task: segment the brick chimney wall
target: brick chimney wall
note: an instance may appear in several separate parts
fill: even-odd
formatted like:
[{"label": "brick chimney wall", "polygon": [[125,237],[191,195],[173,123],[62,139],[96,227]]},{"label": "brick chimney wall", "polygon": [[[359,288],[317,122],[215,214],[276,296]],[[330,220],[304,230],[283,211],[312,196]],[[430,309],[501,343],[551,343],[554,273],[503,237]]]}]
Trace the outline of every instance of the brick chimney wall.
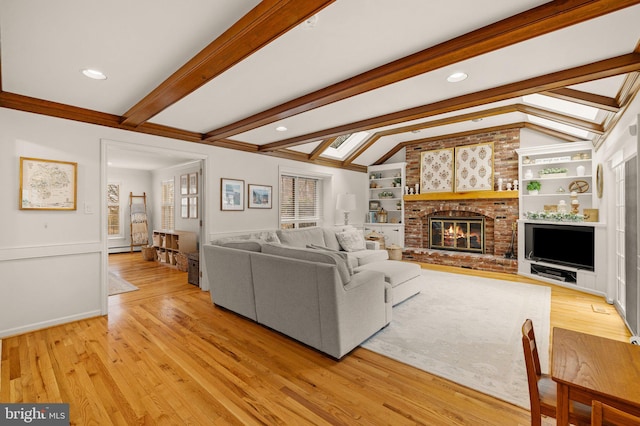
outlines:
[{"label": "brick chimney wall", "polygon": [[[449,200],[405,201],[405,251],[403,257],[408,260],[499,272],[517,273],[517,260],[504,258],[511,245],[512,228],[519,216],[518,199],[488,199]],[[496,185],[499,177],[506,183],[518,178],[518,157],[515,151],[520,145],[520,130],[516,128],[435,141],[431,140],[415,145],[408,146],[406,150],[406,183],[411,187],[420,181],[420,165],[421,153],[425,151],[482,143],[494,142],[494,178]],[[471,213],[484,215],[493,225],[493,229],[488,229],[485,238],[494,238],[486,245],[487,252],[482,254],[436,250],[429,250],[424,228],[428,228],[428,216],[435,212],[446,212],[450,215],[461,216]],[[517,234],[514,243],[514,256],[517,248]]]}]

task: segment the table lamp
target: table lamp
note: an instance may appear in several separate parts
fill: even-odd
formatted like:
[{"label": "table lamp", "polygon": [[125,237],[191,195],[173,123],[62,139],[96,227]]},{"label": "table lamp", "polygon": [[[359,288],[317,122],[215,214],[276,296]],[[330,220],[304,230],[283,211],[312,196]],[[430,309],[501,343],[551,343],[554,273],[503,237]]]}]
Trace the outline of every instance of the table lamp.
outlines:
[{"label": "table lamp", "polygon": [[349,215],[350,211],[355,210],[356,204],[355,194],[345,193],[347,194],[338,194],[337,201],[337,207],[336,205],[337,210],[341,210],[344,211],[344,225],[348,225],[349,219]]}]

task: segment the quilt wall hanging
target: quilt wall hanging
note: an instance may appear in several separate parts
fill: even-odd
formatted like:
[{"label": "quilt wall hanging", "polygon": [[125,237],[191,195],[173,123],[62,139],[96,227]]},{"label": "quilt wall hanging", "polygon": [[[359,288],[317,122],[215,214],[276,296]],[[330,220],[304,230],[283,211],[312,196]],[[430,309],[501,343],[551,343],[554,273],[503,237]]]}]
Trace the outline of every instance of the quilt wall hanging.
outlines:
[{"label": "quilt wall hanging", "polygon": [[421,153],[420,182],[420,188],[422,193],[446,192],[453,192],[454,176],[454,148],[441,149],[423,152]]},{"label": "quilt wall hanging", "polygon": [[486,190],[493,190],[494,186],[494,142],[455,147],[455,192],[481,191]]}]

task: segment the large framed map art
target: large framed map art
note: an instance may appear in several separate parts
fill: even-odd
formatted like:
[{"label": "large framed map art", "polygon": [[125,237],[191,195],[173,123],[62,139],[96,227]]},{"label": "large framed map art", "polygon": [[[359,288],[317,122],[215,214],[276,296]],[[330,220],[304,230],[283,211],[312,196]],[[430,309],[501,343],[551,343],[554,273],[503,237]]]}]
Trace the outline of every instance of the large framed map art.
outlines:
[{"label": "large framed map art", "polygon": [[20,210],[77,210],[77,163],[24,157],[20,157],[20,195],[19,206]]},{"label": "large framed map art", "polygon": [[420,193],[447,192],[453,192],[454,178],[454,148],[445,148],[441,149],[428,151],[421,153],[420,179]]}]

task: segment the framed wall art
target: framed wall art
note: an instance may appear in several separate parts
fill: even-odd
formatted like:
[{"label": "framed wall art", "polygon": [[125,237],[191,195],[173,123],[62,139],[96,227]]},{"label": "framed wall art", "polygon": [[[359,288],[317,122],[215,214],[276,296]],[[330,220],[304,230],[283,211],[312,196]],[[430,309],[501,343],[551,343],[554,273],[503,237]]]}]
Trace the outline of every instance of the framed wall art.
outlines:
[{"label": "framed wall art", "polygon": [[249,204],[249,208],[259,208],[268,209],[272,208],[272,186],[264,185],[260,185],[248,184]]},{"label": "framed wall art", "polygon": [[494,142],[455,147],[455,192],[462,192],[492,190],[494,189]]},{"label": "framed wall art", "polygon": [[445,148],[441,149],[428,151],[421,153],[420,180],[420,193],[447,192],[453,192],[454,176],[454,148]]},{"label": "framed wall art", "polygon": [[189,189],[189,194],[193,195],[198,194],[198,174],[196,173],[190,173],[188,176],[189,181],[188,185]]},{"label": "framed wall art", "polygon": [[221,178],[221,211],[240,211],[244,210],[244,180]]},{"label": "framed wall art", "polygon": [[181,195],[188,195],[189,191],[189,176],[186,174],[180,176],[180,191]]},{"label": "framed wall art", "polygon": [[19,206],[20,210],[77,210],[77,163],[34,158],[20,157],[20,195]]},{"label": "framed wall art", "polygon": [[193,197],[189,197],[189,218],[193,219],[197,219],[198,217],[198,197],[196,196],[191,196]]}]

